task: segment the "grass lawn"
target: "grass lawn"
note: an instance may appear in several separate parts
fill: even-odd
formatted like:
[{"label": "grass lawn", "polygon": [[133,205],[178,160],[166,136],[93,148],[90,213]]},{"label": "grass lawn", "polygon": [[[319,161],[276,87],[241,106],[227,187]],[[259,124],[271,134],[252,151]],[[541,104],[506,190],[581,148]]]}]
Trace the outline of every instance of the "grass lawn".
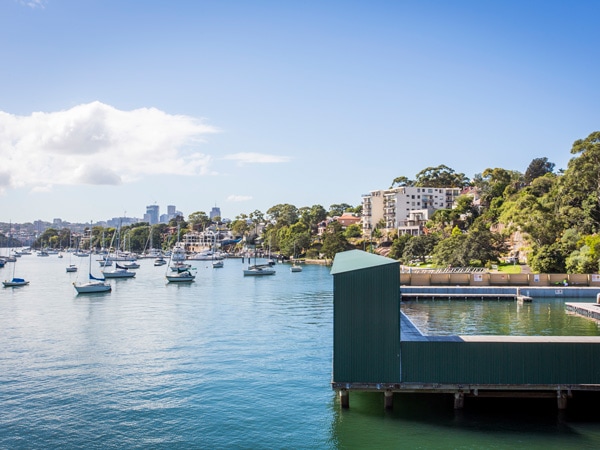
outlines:
[{"label": "grass lawn", "polygon": [[521,266],[518,264],[498,264],[498,269],[497,269],[499,272],[511,274],[512,273],[521,273]]}]

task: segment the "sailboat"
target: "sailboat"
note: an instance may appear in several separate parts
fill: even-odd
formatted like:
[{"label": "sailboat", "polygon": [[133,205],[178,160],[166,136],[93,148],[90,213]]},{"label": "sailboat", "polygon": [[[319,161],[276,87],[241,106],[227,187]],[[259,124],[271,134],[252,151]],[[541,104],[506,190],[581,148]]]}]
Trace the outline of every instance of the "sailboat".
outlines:
[{"label": "sailboat", "polygon": [[292,265],[290,268],[290,272],[300,272],[302,271],[302,267],[296,264],[296,246],[294,241],[294,251]]},{"label": "sailboat", "polygon": [[[71,251],[69,251],[69,264],[66,268],[66,272],[77,272],[77,267],[75,264],[71,263],[71,260],[73,252]],[[69,248],[71,245],[71,231],[69,234]],[[79,245],[77,245],[76,248],[76,253],[79,249]]]},{"label": "sailboat", "polygon": [[111,248],[116,234],[117,238],[117,242],[115,256],[113,259],[115,260],[115,269],[107,271],[106,268],[110,260],[108,256],[104,259],[103,264],[103,268],[102,272],[105,278],[131,278],[135,277],[136,273],[131,271],[129,271],[127,267],[123,266],[118,263],[121,259],[119,255],[119,247],[120,227],[113,237],[113,241],[111,241]]},{"label": "sailboat", "polygon": [[[13,263],[13,275],[11,280],[7,280],[3,281],[3,287],[15,287],[24,286],[30,283],[22,278],[15,277],[16,263],[16,257],[11,259],[7,258],[3,258],[3,262],[9,261]],[[12,238],[11,233],[12,225],[9,225],[9,234],[8,241],[9,247],[12,243]]]},{"label": "sailboat", "polygon": [[89,271],[88,275],[89,281],[86,283],[78,283],[74,282],[73,285],[77,292],[78,293],[98,293],[111,291],[111,285],[105,282],[105,278],[97,278],[92,275],[92,267],[91,230],[90,231],[90,241],[89,264]]},{"label": "sailboat", "polygon": [[3,281],[4,288],[5,287],[15,287],[24,286],[29,284],[29,282],[22,278],[19,278],[15,277],[15,272],[16,262],[13,262],[13,276],[11,280],[7,280]]},{"label": "sailboat", "polygon": [[253,265],[249,265],[248,268],[243,270],[243,276],[258,276],[273,275],[277,272],[272,266],[272,264],[257,264],[256,259],[256,249],[254,255],[255,260]]},{"label": "sailboat", "polygon": [[191,273],[190,268],[180,268],[174,273],[167,273],[166,278],[168,282],[193,282],[195,279],[195,275]]}]

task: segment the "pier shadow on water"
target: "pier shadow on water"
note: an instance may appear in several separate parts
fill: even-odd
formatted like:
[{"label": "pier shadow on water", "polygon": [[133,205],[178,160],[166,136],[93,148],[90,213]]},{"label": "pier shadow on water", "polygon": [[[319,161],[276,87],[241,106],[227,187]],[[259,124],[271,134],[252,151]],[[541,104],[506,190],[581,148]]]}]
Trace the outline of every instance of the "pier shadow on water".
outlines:
[{"label": "pier shadow on water", "polygon": [[596,410],[600,397],[597,393],[576,395],[570,400],[566,411],[558,411],[555,399],[466,398],[463,410],[453,410],[453,396],[448,394],[394,394],[394,410],[385,410],[383,393],[366,393],[350,392],[350,409],[342,409],[336,400],[332,430],[332,441],[341,449],[381,448],[386,449],[572,449],[600,449],[600,416]]}]

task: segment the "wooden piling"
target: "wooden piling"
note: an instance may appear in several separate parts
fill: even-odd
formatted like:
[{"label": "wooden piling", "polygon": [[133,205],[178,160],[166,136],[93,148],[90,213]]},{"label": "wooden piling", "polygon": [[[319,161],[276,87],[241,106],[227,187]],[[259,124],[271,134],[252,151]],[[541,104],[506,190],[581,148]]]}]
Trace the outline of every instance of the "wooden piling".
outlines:
[{"label": "wooden piling", "polygon": [[557,391],[557,402],[558,410],[565,410],[567,407],[567,400],[568,396],[566,392],[561,391]]},{"label": "wooden piling", "polygon": [[464,394],[461,392],[456,392],[454,395],[454,409],[462,409],[464,406]]},{"label": "wooden piling", "polygon": [[349,391],[345,389],[341,389],[339,392],[340,403],[342,408],[347,409],[349,408]]},{"label": "wooden piling", "polygon": [[385,409],[388,410],[392,410],[393,408],[393,391],[389,390],[384,391],[384,401]]}]

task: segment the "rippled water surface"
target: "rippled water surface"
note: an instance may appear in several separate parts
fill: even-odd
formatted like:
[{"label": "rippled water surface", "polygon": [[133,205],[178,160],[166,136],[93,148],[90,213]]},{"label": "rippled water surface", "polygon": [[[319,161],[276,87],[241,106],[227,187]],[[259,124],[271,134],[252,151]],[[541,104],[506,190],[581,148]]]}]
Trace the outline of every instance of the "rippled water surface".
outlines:
[{"label": "rippled water surface", "polygon": [[[195,261],[197,281],[190,285],[165,284],[165,267],[154,267],[151,260],[142,260],[135,279],[113,280],[111,294],[77,295],[71,283],[87,274],[87,259],[78,260],[80,273],[65,273],[68,258],[28,256],[18,259],[15,274],[31,281],[29,287],[0,289],[0,449],[117,448],[264,448],[569,448],[599,448],[600,428],[595,418],[573,414],[559,419],[553,406],[541,408],[530,402],[509,415],[498,403],[479,405],[456,414],[445,396],[402,396],[393,412],[385,412],[379,394],[351,394],[351,409],[342,412],[330,387],[332,351],[332,278],[327,267],[305,266],[302,273],[290,273],[289,266],[278,265],[275,277],[243,278],[241,260],[226,260],[224,269],[212,269],[209,262]],[[0,273],[2,279],[13,276],[10,262]]]}]

